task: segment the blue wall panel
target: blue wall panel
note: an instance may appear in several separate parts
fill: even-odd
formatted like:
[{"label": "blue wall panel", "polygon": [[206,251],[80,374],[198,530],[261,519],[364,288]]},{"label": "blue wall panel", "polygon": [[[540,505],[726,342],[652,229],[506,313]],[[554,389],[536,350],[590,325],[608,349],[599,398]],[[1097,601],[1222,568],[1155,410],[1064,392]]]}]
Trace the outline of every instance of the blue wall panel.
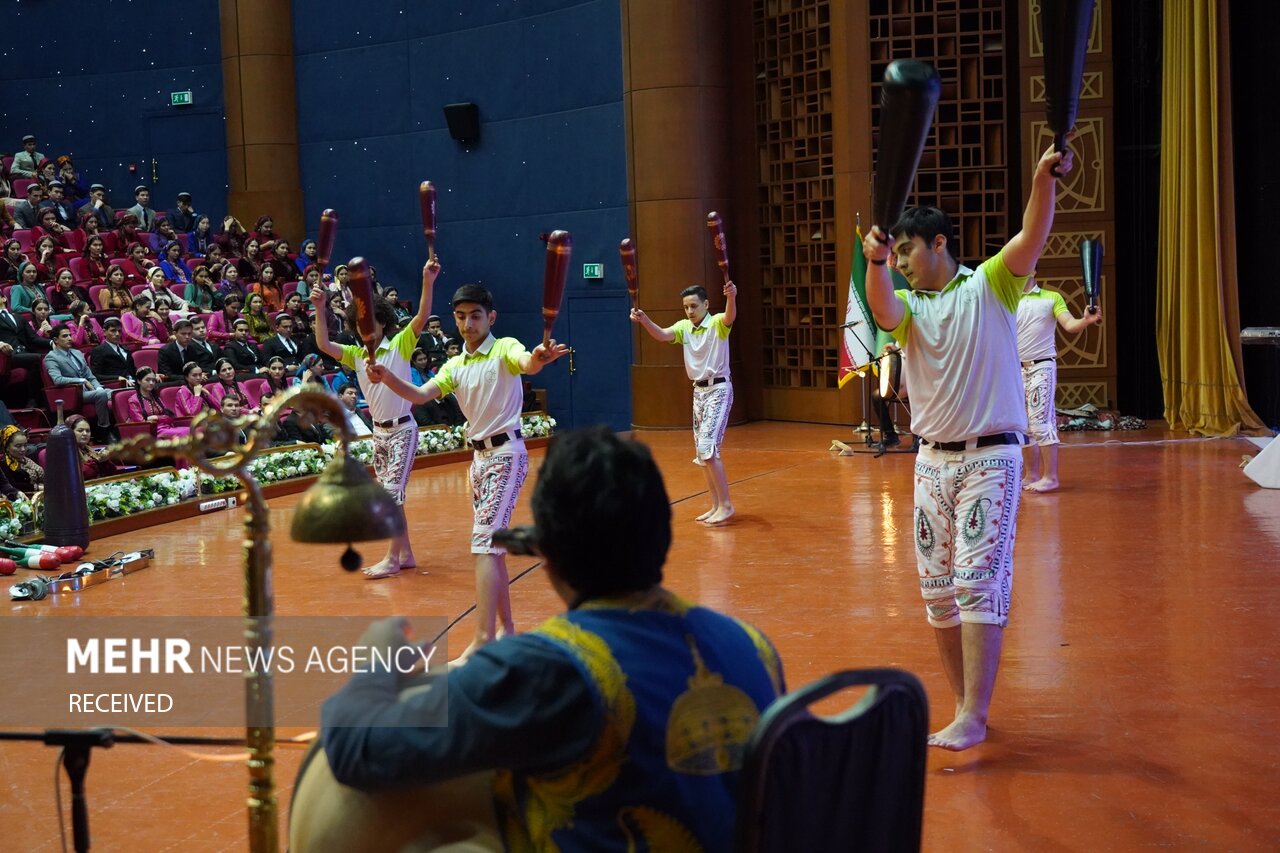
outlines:
[{"label": "blue wall panel", "polygon": [[[342,217],[335,256],[365,255],[405,297],[416,298],[424,256],[416,192],[419,181],[430,178],[438,188],[439,251],[445,267],[432,304],[436,313],[448,314],[450,293],[462,283],[478,281],[493,289],[500,316],[499,331],[532,343],[539,338],[544,249],[539,234],[558,228],[572,231],[575,244],[568,291],[624,289],[616,251],[618,241],[629,233],[622,85],[620,4],[613,0],[529,0],[493,2],[374,0],[352,4],[344,0],[294,0],[295,42],[302,172],[309,231],[314,234],[322,208],[334,207]],[[465,146],[449,137],[442,106],[463,100],[478,104],[482,129],[479,144]],[[563,420],[568,417],[568,373],[559,365],[536,382],[551,391],[552,413]],[[619,376],[614,398],[597,409],[630,411],[629,376]],[[606,281],[587,285],[581,278],[581,262],[605,262]],[[618,345],[629,346],[629,335],[622,334]]]},{"label": "blue wall panel", "polygon": [[[34,132],[45,155],[71,154],[87,180],[108,185],[113,206],[130,207],[135,184],[151,184],[151,158],[156,157],[159,177],[152,206],[170,208],[178,191],[192,192],[199,210],[220,213],[226,208],[225,130],[222,125],[223,99],[218,9],[214,2],[174,4],[165,0],[134,0],[130,3],[77,3],[56,14],[52,4],[3,0],[0,16],[7,44],[0,54],[0,149],[9,155],[21,148],[21,136]],[[192,90],[192,107],[170,107],[170,92]],[[166,119],[153,127],[152,117]],[[175,151],[186,152],[180,157],[168,156]]]}]

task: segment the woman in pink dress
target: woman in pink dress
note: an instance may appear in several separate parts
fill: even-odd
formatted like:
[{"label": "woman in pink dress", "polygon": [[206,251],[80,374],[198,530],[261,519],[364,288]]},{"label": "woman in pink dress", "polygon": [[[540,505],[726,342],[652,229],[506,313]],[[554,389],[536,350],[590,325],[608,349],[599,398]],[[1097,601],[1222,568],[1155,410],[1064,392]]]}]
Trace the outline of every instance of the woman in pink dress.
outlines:
[{"label": "woman in pink dress", "polygon": [[184,387],[179,388],[175,413],[182,417],[191,417],[206,409],[218,410],[218,405],[213,399],[206,385],[207,378],[203,369],[195,362],[189,362],[183,366]]},{"label": "woman in pink dress", "polygon": [[164,438],[182,437],[189,433],[189,428],[175,426],[175,414],[167,408],[156,391],[158,380],[156,372],[147,366],[138,370],[136,374],[136,393],[128,397],[128,406],[130,421],[151,423],[155,425],[157,437]]},{"label": "woman in pink dress", "polygon": [[78,300],[71,303],[69,310],[72,319],[68,322],[74,347],[84,349],[96,347],[105,340],[103,329],[91,312],[89,303]]}]

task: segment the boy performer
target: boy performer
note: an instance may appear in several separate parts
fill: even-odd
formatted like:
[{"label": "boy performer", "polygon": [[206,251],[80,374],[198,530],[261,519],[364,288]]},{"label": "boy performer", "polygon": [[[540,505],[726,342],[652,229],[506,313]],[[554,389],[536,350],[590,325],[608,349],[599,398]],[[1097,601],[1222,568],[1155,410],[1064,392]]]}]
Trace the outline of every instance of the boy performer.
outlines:
[{"label": "boy performer", "polygon": [[1040,288],[1033,274],[1027,281],[1017,312],[1018,356],[1021,362],[1029,434],[1032,444],[1029,450],[1029,469],[1023,480],[1023,489],[1033,492],[1049,492],[1058,488],[1058,437],[1056,429],[1056,360],[1055,325],[1060,325],[1068,334],[1075,334],[1102,320],[1100,309],[1096,308],[1079,318],[1073,316],[1059,292]]},{"label": "boy performer", "polygon": [[[354,372],[366,399],[373,424],[374,464],[376,478],[403,508],[407,483],[417,449],[418,431],[408,403],[368,376],[368,352],[363,346],[339,345],[330,341],[326,322],[316,322],[315,337],[318,349]],[[440,271],[439,259],[431,258],[423,268],[422,289],[417,312],[405,327],[396,331],[395,315],[391,306],[382,299],[374,300],[375,335],[381,341],[376,350],[376,362],[380,370],[407,378],[410,371],[410,359],[430,312],[434,282]],[[362,570],[368,579],[379,579],[398,575],[401,569],[416,567],[407,527],[404,535],[393,539],[383,560]],[[323,288],[313,288],[309,297],[316,307],[317,317],[324,317],[326,295]]]},{"label": "boy performer", "polygon": [[501,618],[502,635],[514,633],[504,549],[492,543],[493,530],[507,528],[528,469],[528,456],[520,430],[523,395],[521,375],[536,375],[549,363],[568,353],[568,346],[551,341],[550,348],[540,344],[530,353],[516,338],[495,338],[489,330],[497,318],[490,292],[482,286],[467,283],[455,292],[452,302],[455,322],[465,345],[462,352],[446,361],[434,377],[419,387],[379,364],[368,369],[369,378],[414,405],[422,405],[453,392],[468,422],[467,435],[474,454],[470,470],[473,498],[473,522],[471,552],[476,555],[476,633],[473,641],[454,664],[466,661],[479,647],[497,638],[496,621]]},{"label": "boy performer", "polygon": [[[891,331],[904,350],[903,366],[913,401],[912,431],[923,439],[915,467],[915,525],[918,573],[929,623],[934,627],[944,669],[957,699],[955,720],[928,738],[931,746],[962,751],[985,740],[989,710],[1008,618],[1026,413],[1017,356],[1016,311],[1028,275],[1033,272],[1053,223],[1057,186],[1053,166],[1065,174],[1071,169],[1071,153],[1060,154],[1050,148],[1037,162],[1020,232],[976,271],[957,265],[952,224],[946,213],[933,207],[909,208],[887,234],[876,225],[862,247],[869,264],[865,283],[868,301],[879,328]],[[891,251],[911,290],[895,292],[887,263]]]},{"label": "boy performer", "polygon": [[712,508],[695,518],[711,526],[723,523],[735,514],[720,453],[733,399],[733,390],[730,374],[729,334],[736,317],[736,287],[730,280],[723,288],[726,304],[723,314],[710,315],[706,290],[700,284],[687,287],[680,293],[686,318],[665,329],[658,326],[639,308],[632,308],[629,319],[642,326],[654,340],[681,344],[687,373],[693,384],[693,428],[696,452],[694,463],[704,468],[712,501]]}]

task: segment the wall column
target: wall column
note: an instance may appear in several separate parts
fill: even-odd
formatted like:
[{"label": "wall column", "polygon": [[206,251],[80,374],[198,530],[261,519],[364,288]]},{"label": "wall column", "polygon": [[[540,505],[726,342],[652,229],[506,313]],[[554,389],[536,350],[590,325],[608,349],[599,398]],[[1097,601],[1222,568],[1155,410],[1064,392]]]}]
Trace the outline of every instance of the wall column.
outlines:
[{"label": "wall column", "polygon": [[292,4],[284,0],[220,0],[220,14],[228,168],[228,208],[250,231],[258,215],[271,214],[276,231],[289,239],[296,251],[306,233],[297,144],[296,92],[292,39]]},{"label": "wall column", "polygon": [[[751,145],[751,141],[731,139],[730,44],[725,0],[623,0],[624,94],[631,220],[639,257],[641,307],[663,328],[683,318],[678,292],[692,282],[706,286],[713,311],[723,310],[722,279],[713,257],[705,223],[707,211],[719,210],[726,221],[732,274],[739,287],[739,325],[744,318],[744,269],[757,265],[755,243],[741,218],[734,219],[731,153],[735,144]],[[678,346],[656,342],[636,327],[632,379],[632,421],[637,427],[674,428],[690,426],[692,391]],[[747,397],[736,380],[735,396]],[[735,403],[735,414],[741,419],[742,404]],[[735,380],[740,365],[735,351]]]}]

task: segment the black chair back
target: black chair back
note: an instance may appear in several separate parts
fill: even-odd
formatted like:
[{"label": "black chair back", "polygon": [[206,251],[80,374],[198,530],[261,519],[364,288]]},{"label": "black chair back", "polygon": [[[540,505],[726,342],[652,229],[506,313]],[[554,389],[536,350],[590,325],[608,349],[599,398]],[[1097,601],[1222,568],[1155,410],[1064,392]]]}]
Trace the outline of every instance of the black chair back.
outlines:
[{"label": "black chair back", "polygon": [[[764,713],[751,736],[743,769],[743,790],[738,813],[738,849],[744,853],[803,850],[807,853],[862,851],[915,851],[920,849],[928,730],[928,705],[922,685],[911,673],[893,669],[868,669],[837,672],[776,700]],[[836,717],[817,717],[808,710],[812,704],[838,691],[855,686],[871,687],[856,705]]]}]

